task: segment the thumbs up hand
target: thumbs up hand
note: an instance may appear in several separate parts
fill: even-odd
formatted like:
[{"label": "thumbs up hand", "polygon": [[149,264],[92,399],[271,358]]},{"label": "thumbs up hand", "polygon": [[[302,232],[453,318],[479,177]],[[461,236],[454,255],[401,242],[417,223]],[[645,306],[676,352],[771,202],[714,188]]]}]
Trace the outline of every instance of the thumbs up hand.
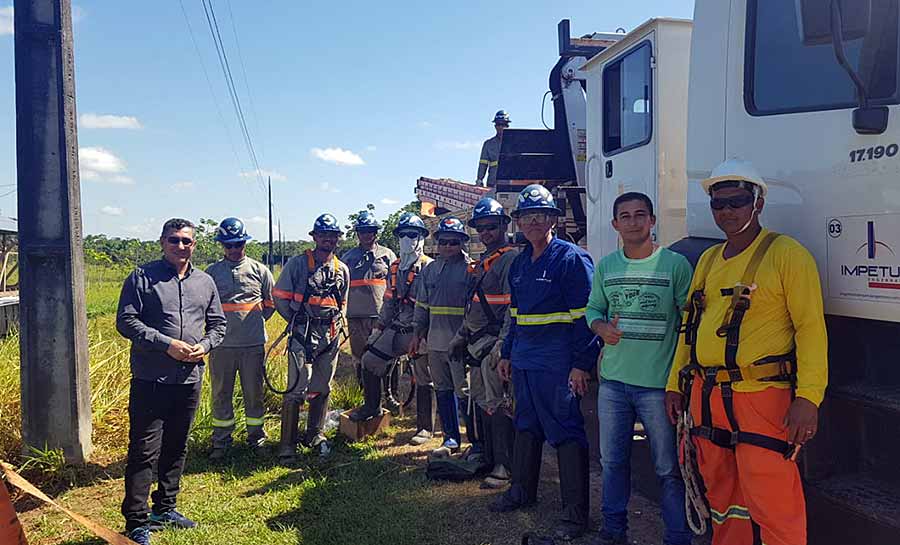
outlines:
[{"label": "thumbs up hand", "polygon": [[590,325],[595,334],[601,337],[606,345],[617,345],[624,333],[618,328],[619,316],[615,315],[611,321],[607,322],[600,320],[596,320]]}]

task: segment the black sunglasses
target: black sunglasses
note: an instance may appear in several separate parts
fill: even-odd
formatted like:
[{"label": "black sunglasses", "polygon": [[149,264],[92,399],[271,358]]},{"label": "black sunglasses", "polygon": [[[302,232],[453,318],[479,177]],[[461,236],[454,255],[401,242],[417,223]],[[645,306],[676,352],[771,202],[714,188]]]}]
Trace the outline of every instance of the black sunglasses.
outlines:
[{"label": "black sunglasses", "polygon": [[742,208],[754,202],[755,198],[753,195],[736,195],[738,196],[715,198],[710,198],[710,207],[714,210],[721,210],[727,207],[734,209]]},{"label": "black sunglasses", "polygon": [[238,241],[240,242],[228,243],[222,243],[224,248],[228,249],[232,249],[244,247],[246,242],[242,241]]},{"label": "black sunglasses", "polygon": [[193,239],[186,237],[169,236],[166,239],[168,243],[173,245],[177,245],[181,243],[185,246],[190,246],[194,243]]},{"label": "black sunglasses", "polygon": [[397,237],[400,238],[407,238],[414,239],[419,237],[420,236],[418,232],[408,231],[406,232],[401,232],[397,233]]},{"label": "black sunglasses", "polygon": [[439,246],[458,246],[462,244],[462,241],[458,239],[440,239],[437,241]]},{"label": "black sunglasses", "polygon": [[475,225],[474,228],[476,232],[480,233],[486,231],[495,231],[499,229],[499,226],[495,224],[492,224],[488,225]]}]

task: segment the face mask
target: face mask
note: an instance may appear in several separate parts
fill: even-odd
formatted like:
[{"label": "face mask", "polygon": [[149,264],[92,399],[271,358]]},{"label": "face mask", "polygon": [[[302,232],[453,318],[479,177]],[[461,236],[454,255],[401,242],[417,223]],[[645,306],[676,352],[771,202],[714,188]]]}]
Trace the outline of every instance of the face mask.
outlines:
[{"label": "face mask", "polygon": [[405,238],[401,238],[399,242],[401,254],[408,254],[416,252],[417,248],[418,248],[420,239],[416,238],[412,239],[404,237]]}]

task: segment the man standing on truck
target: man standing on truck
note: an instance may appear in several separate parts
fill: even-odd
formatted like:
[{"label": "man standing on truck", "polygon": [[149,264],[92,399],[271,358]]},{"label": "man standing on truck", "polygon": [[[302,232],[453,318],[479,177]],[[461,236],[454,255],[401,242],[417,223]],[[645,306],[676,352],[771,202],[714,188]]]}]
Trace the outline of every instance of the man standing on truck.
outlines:
[{"label": "man standing on truck", "polygon": [[509,402],[511,398],[506,392],[497,370],[501,345],[511,326],[507,313],[510,302],[508,275],[511,265],[518,253],[507,241],[506,232],[510,219],[499,202],[486,196],[476,204],[468,225],[476,230],[485,249],[481,259],[469,265],[469,285],[463,324],[450,344],[451,358],[466,362],[470,368],[470,396],[474,398],[476,429],[484,434],[477,438],[484,443],[483,454],[485,465],[493,468],[482,484],[483,488],[501,488],[508,484],[510,477],[514,428],[509,412],[512,408]]},{"label": "man standing on truck", "polygon": [[[489,188],[493,189],[496,185],[496,176],[499,160],[501,140],[503,131],[510,126],[510,119],[508,114],[505,110],[501,110],[496,113],[493,121],[496,133],[493,137],[485,141],[483,145],[480,157],[478,170],[475,184],[481,186],[485,185]],[[487,172],[487,177],[486,184],[482,182]]]},{"label": "man standing on truck", "polygon": [[561,212],[549,191],[540,184],[531,184],[521,192],[512,215],[529,243],[510,266],[509,279],[511,287],[510,328],[502,348],[498,370],[505,381],[513,380],[516,434],[511,487],[489,507],[497,513],[515,510],[536,503],[543,444],[546,439],[557,451],[563,514],[554,532],[558,538],[568,540],[580,537],[587,529],[589,508],[588,445],[579,399],[586,392],[590,371],[596,364],[597,355],[592,333],[585,322],[585,313],[592,280],[593,266],[590,257],[582,248],[553,236],[553,229]]},{"label": "man standing on truck", "polygon": [[[325,213],[316,218],[311,234],[316,247],[290,259],[281,273],[273,291],[277,311],[288,322],[290,330],[288,353],[288,386],[292,389],[285,394],[282,402],[281,435],[278,454],[283,464],[289,464],[295,460],[298,441],[311,448],[320,448],[325,442],[323,431],[330,393],[338,358],[350,277],[348,267],[336,257],[334,251],[342,233],[335,216]],[[299,437],[299,410],[305,400],[309,404],[305,437]]]},{"label": "man standing on truck", "polygon": [[271,272],[261,263],[246,256],[245,243],[252,238],[247,232],[243,221],[232,216],[221,221],[214,238],[223,246],[224,258],[210,266],[205,270],[215,281],[227,322],[226,338],[210,355],[210,376],[212,388],[212,449],[210,460],[224,459],[232,443],[232,436],[235,426],[233,399],[236,374],[240,376],[247,431],[247,442],[253,450],[263,445],[267,437],[263,429],[264,405],[264,367],[266,334],[265,323],[275,312],[272,290],[274,282]]},{"label": "man standing on truck", "polygon": [[365,404],[349,416],[352,421],[364,421],[380,416],[382,411],[381,393],[382,379],[389,372],[391,364],[395,359],[406,354],[413,358],[413,366],[416,388],[417,432],[411,440],[411,444],[420,445],[432,439],[434,428],[434,390],[428,366],[427,355],[419,355],[419,345],[415,332],[414,318],[416,298],[422,279],[421,270],[433,260],[424,254],[424,240],[429,232],[421,218],[407,211],[399,219],[393,233],[399,239],[400,257],[390,265],[388,279],[380,314],[366,345],[366,350],[362,358]]},{"label": "man standing on truck", "polygon": [[810,253],[794,239],[762,228],[759,221],[768,187],[750,162],[732,158],[717,166],[701,184],[709,196],[713,218],[728,240],[705,251],[698,263],[691,287],[691,297],[685,320],[685,342],[678,345],[667,387],[666,406],[673,424],[682,414],[688,396],[687,421],[694,444],[712,518],[714,545],[805,545],[807,541],[805,501],[799,472],[795,462],[798,449],[816,434],[818,410],[827,386],[827,341],[820,284],[816,264]]},{"label": "man standing on truck", "polygon": [[396,259],[394,252],[389,248],[382,246],[375,241],[381,225],[369,210],[359,212],[354,222],[354,228],[359,244],[342,255],[341,259],[350,270],[350,287],[347,313],[351,352],[357,366],[357,377],[362,384],[361,359],[365,350],[367,341],[376,323],[381,308],[386,286],[389,267]]},{"label": "man standing on truck", "polygon": [[643,193],[629,192],[621,195],[614,201],[612,225],[623,241],[623,248],[602,258],[596,268],[586,316],[591,328],[604,342],[599,375],[598,410],[602,472],[602,504],[603,524],[598,542],[603,545],[627,545],[627,509],[630,493],[630,462],[635,420],[639,418],[648,437],[656,473],[662,489],[661,506],[665,526],[664,545],[689,545],[692,537],[685,515],[685,485],[680,471],[676,445],[675,429],[667,419],[664,400],[667,380],[678,337],[681,313],[688,295],[692,272],[686,257],[653,243],[651,232],[656,220],[651,199]]},{"label": "man standing on truck", "polygon": [[432,234],[437,242],[439,257],[423,268],[415,306],[415,337],[427,345],[429,370],[434,386],[444,439],[440,453],[458,452],[461,444],[459,425],[459,411],[465,415],[468,439],[472,442],[476,434],[469,416],[468,389],[465,360],[450,357],[450,342],[462,324],[466,301],[469,257],[462,249],[463,243],[469,240],[464,224],[456,217],[446,217],[440,220],[437,230]]}]

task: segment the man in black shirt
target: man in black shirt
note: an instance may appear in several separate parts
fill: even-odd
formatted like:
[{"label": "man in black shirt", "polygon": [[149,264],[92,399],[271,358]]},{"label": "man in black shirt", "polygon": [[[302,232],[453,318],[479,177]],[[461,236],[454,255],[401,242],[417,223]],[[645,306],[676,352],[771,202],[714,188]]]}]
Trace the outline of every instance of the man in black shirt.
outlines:
[{"label": "man in black shirt", "polygon": [[[188,433],[199,402],[205,354],[222,342],[226,329],[226,321],[214,281],[207,274],[191,265],[190,260],[195,247],[195,229],[191,221],[172,218],[164,224],[160,241],[164,258],[138,267],[125,281],[119,301],[116,323],[117,331],[132,342],[130,356],[132,377],[129,400],[129,445],[125,477],[125,497],[122,506],[127,536],[140,545],[150,545],[150,531],[167,526],[192,529],[197,524],[176,511],[176,498],[185,461]],[[153,508],[148,510],[147,499],[155,476],[158,484],[152,496]]]}]

